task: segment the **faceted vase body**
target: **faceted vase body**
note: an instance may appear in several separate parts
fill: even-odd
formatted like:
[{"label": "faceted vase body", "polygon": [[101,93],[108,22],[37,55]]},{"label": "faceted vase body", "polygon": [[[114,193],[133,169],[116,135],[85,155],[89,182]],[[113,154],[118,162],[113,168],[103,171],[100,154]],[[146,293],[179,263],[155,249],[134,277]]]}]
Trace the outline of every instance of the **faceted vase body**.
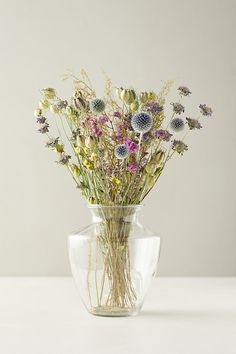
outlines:
[{"label": "faceted vase body", "polygon": [[90,206],[93,217],[93,223],[82,231],[73,234],[69,236],[69,253],[72,272],[73,276],[78,287],[81,298],[88,311],[94,315],[107,316],[125,316],[137,314],[141,309],[145,295],[152,279],[156,272],[160,249],[160,237],[149,231],[140,224],[137,219],[137,212],[142,206]]}]

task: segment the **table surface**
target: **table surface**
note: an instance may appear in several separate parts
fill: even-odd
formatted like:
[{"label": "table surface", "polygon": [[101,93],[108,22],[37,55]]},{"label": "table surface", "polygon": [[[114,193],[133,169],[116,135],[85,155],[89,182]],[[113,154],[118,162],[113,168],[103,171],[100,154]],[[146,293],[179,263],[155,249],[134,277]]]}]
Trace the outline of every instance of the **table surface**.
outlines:
[{"label": "table surface", "polygon": [[107,318],[92,316],[86,312],[80,300],[72,278],[68,277],[48,278],[36,277],[32,278],[0,278],[0,354],[130,354],[231,354],[236,354],[236,278],[162,278],[156,279],[150,289],[140,315],[136,317],[116,318]]}]

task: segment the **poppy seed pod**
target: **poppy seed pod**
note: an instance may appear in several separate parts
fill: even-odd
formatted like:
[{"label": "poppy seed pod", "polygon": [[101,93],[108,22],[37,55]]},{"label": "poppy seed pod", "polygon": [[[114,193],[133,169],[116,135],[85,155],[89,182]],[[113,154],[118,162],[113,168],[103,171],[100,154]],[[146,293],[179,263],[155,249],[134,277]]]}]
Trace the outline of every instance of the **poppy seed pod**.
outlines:
[{"label": "poppy seed pod", "polygon": [[141,103],[146,103],[148,101],[149,97],[148,96],[148,92],[141,92],[139,99],[140,99]]},{"label": "poppy seed pod", "polygon": [[139,108],[139,104],[137,100],[136,100],[130,104],[130,108],[132,112],[133,110],[133,112],[137,110]]},{"label": "poppy seed pod", "polygon": [[120,94],[120,97],[125,103],[130,105],[133,101],[134,103],[135,97],[136,99],[136,94],[134,90],[130,89],[123,89]]},{"label": "poppy seed pod", "polygon": [[116,94],[117,98],[121,99],[121,92],[123,91],[123,87],[117,87],[115,93],[116,91]]}]

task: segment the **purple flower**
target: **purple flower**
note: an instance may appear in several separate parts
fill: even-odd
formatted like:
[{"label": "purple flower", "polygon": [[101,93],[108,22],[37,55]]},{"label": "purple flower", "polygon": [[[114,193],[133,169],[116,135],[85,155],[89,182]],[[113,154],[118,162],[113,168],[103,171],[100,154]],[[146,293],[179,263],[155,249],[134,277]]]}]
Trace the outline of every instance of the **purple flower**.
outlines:
[{"label": "purple flower", "polygon": [[42,124],[38,130],[40,133],[44,134],[48,132],[49,130],[49,125],[46,121],[44,124]]},{"label": "purple flower", "polygon": [[104,124],[108,122],[109,120],[108,116],[104,115],[103,115],[99,117],[99,123]]},{"label": "purple flower", "polygon": [[66,165],[71,157],[70,155],[65,154],[61,154],[59,160],[56,162],[62,165]]},{"label": "purple flower", "polygon": [[168,130],[158,129],[153,129],[151,133],[152,135],[153,136],[161,140],[166,141],[170,141],[170,139],[172,135],[172,134],[167,131]]},{"label": "purple flower", "polygon": [[127,167],[130,172],[134,172],[138,170],[139,168],[139,164],[136,162],[132,162],[130,163],[129,163]]},{"label": "purple flower", "polygon": [[46,118],[43,116],[38,116],[37,119],[37,123],[42,124],[44,124],[46,122]]},{"label": "purple flower", "polygon": [[121,117],[121,115],[119,111],[115,111],[114,113],[113,111],[113,116],[119,118]]},{"label": "purple flower", "polygon": [[91,117],[90,116],[86,116],[82,119],[81,119],[80,123],[81,121],[81,125],[83,125],[88,121],[89,121]]},{"label": "purple flower", "polygon": [[55,138],[54,140],[54,138],[50,138],[46,143],[46,147],[51,148],[56,148],[54,147],[58,144],[59,140],[59,137]]},{"label": "purple flower", "polygon": [[173,142],[172,149],[182,155],[183,155],[184,151],[187,151],[188,150],[188,146],[182,141],[178,140],[174,140]]},{"label": "purple flower", "polygon": [[186,120],[190,130],[197,129],[201,129],[202,127],[202,126],[199,122],[199,121],[195,119],[189,118],[186,117]]},{"label": "purple flower", "polygon": [[128,138],[125,139],[125,144],[126,144],[130,153],[133,153],[137,151],[138,149],[138,144],[136,143],[132,140]]},{"label": "purple flower", "polygon": [[181,86],[177,89],[180,91],[180,95],[185,96],[187,96],[191,94],[191,91],[187,88],[189,87],[183,86]]},{"label": "purple flower", "polygon": [[201,114],[204,116],[211,116],[213,112],[211,108],[206,106],[206,104],[200,104],[199,107],[201,111]]},{"label": "purple flower", "polygon": [[178,103],[171,103],[171,104],[173,107],[173,111],[178,114],[182,114],[180,113],[184,112],[184,106],[177,102]]},{"label": "purple flower", "polygon": [[153,114],[159,113],[159,112],[163,111],[163,106],[162,106],[157,102],[153,100],[148,101],[145,105],[145,109],[146,107],[147,111],[152,113]]},{"label": "purple flower", "polygon": [[123,122],[122,122],[118,124],[117,123],[116,130],[115,138],[119,139],[118,140],[123,142],[124,138],[123,130],[124,126],[125,126]]}]

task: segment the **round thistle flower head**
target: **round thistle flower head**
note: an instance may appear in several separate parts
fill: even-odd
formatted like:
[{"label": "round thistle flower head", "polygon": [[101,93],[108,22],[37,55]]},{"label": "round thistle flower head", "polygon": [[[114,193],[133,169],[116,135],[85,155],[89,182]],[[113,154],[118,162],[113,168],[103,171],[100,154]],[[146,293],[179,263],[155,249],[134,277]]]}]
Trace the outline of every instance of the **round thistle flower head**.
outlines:
[{"label": "round thistle flower head", "polygon": [[89,104],[90,106],[91,111],[94,113],[100,113],[104,111],[105,107],[105,102],[101,99],[96,98],[92,100],[91,100]]},{"label": "round thistle flower head", "polygon": [[119,159],[123,160],[124,159],[128,156],[129,152],[128,148],[126,144],[120,144],[115,147],[115,156]]},{"label": "round thistle flower head", "polygon": [[145,133],[149,131],[152,127],[153,123],[153,121],[152,117],[148,114],[144,112],[140,112],[133,116],[131,120],[131,125],[134,130],[140,133]]},{"label": "round thistle flower head", "polygon": [[176,131],[180,131],[184,129],[184,121],[180,118],[175,118],[171,121],[170,125],[172,129],[172,130]]}]

